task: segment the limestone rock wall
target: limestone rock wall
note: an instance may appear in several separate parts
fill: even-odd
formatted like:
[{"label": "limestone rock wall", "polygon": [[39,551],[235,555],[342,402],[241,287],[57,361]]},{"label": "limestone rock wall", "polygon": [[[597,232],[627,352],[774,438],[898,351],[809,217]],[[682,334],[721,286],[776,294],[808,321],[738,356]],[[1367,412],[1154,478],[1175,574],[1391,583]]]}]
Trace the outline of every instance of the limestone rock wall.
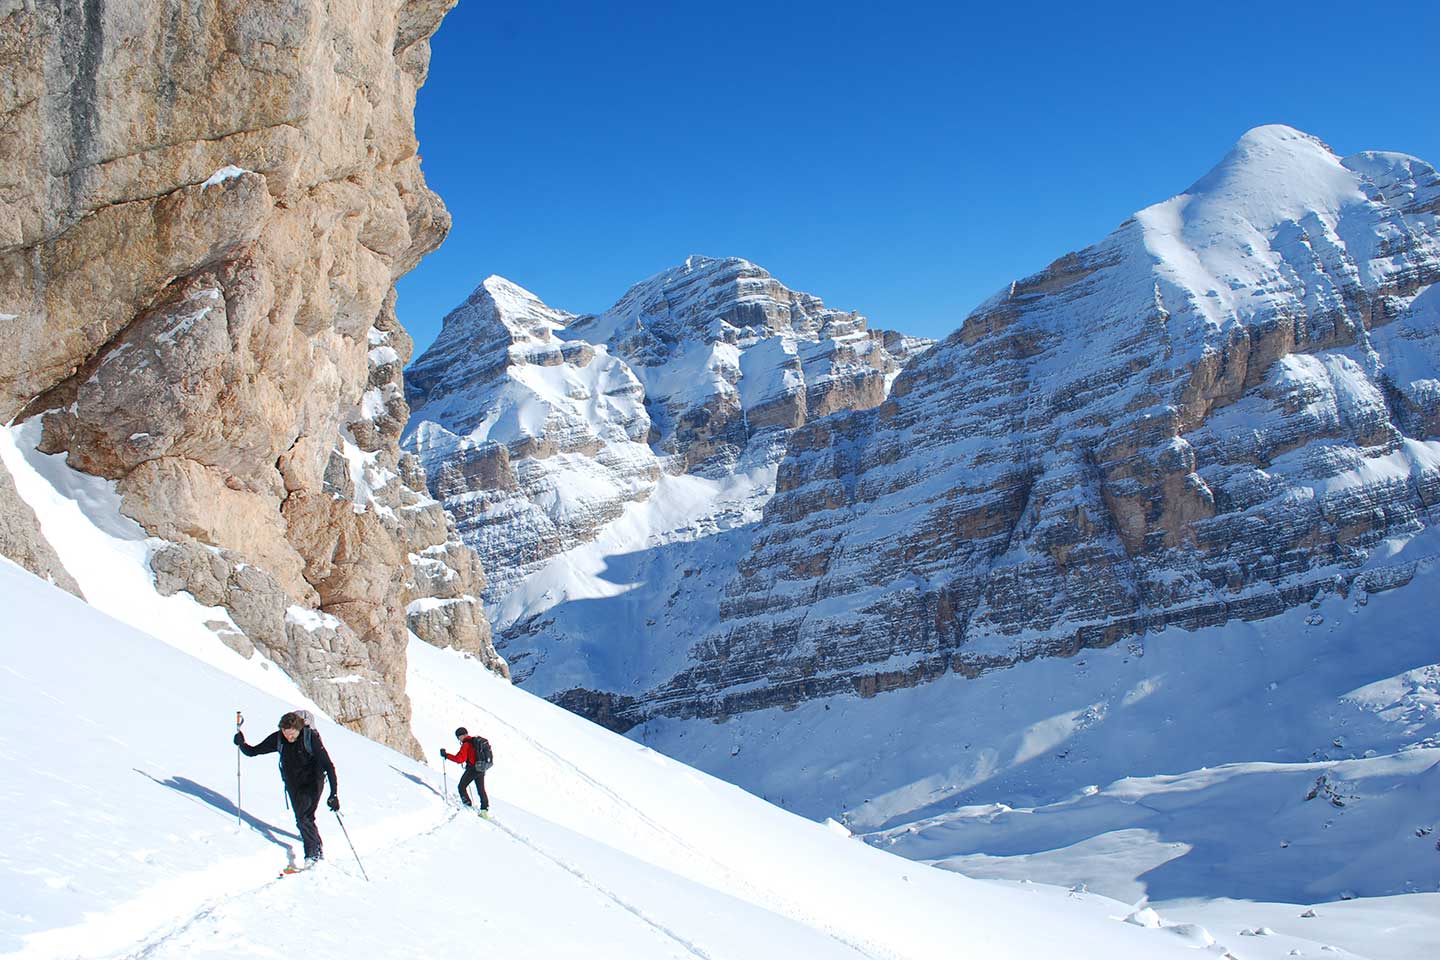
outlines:
[{"label": "limestone rock wall", "polygon": [[[396,441],[407,414],[400,378],[410,343],[393,318],[393,283],[445,237],[450,217],[421,176],[413,125],[414,98],[428,68],[429,38],[455,0],[204,0],[182,5],[136,0],[0,2],[0,273],[0,319],[12,348],[0,353],[0,419],[44,417],[44,450],[67,453],[70,466],[117,481],[125,512],[175,547],[155,563],[160,585],[224,601],[246,638],[288,669],[342,722],[398,746],[413,748],[403,684],[407,618],[432,642],[457,644],[501,666],[473,601],[484,578],[461,551],[443,512],[402,465]],[[409,617],[410,606],[438,581],[457,611],[443,623]],[[364,684],[336,685],[333,679],[359,673]],[[436,578],[436,562],[454,575]]]}]

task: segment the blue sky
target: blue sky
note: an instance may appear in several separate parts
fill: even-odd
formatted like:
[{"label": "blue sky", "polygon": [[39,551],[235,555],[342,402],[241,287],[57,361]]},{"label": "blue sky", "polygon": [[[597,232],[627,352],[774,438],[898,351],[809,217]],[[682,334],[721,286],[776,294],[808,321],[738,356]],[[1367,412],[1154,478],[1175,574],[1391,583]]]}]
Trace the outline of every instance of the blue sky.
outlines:
[{"label": "blue sky", "polygon": [[1180,192],[1212,166],[1247,128],[1282,121],[1319,136],[1342,154],[1365,149],[1399,150],[1440,164],[1440,108],[1434,95],[1440,47],[1440,5],[1431,2],[1134,4],[1007,2],[969,10],[966,4],[826,2],[622,3],[534,0],[516,4],[461,0],[434,38],[431,72],[416,109],[424,172],[455,217],[447,242],[400,283],[399,315],[422,350],[435,337],[443,316],[491,272],[507,276],[557,307],[583,313],[607,308],[631,285],[694,254],[748,257],[787,284],[868,316],[873,324],[938,337],[952,331],[983,297],[1069,251],[1099,240],[1133,211]]}]

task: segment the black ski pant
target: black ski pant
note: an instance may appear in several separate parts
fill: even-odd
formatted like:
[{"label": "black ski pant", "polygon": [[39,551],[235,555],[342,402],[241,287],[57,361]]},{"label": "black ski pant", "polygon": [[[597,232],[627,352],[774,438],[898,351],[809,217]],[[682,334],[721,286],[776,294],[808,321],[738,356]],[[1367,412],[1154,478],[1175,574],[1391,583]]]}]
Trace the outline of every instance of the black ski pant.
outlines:
[{"label": "black ski pant", "polygon": [[464,805],[471,806],[472,802],[466,790],[471,782],[476,784],[480,800],[480,809],[488,811],[488,798],[485,788],[485,772],[474,767],[468,767],[459,782],[458,788],[459,794]]},{"label": "black ski pant", "polygon": [[323,844],[315,819],[320,799],[322,784],[318,783],[311,787],[292,787],[288,789],[296,824],[303,843],[305,859],[323,858]]}]

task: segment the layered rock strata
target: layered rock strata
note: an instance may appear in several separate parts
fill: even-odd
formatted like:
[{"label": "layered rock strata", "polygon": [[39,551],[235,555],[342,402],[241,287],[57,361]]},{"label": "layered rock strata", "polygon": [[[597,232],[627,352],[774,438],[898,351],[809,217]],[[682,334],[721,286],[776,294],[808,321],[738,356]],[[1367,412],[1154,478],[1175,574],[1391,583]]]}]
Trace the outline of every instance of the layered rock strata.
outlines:
[{"label": "layered rock strata", "polygon": [[[762,269],[742,259],[693,258],[636,286],[604,314],[577,316],[546,306],[535,295],[499,277],[488,278],[446,319],[439,339],[407,370],[406,385],[415,413],[404,443],[424,461],[433,494],[441,499],[492,575],[487,601],[497,606],[553,559],[599,537],[631,505],[652,497],[662,476],[695,475],[722,485],[740,473],[758,476],[742,496],[764,502],[788,432],[819,415],[879,405],[903,363],[931,342],[868,328],[865,317],[828,308],[816,297],[789,290]],[[536,605],[516,603],[502,613],[507,624],[537,613]]]},{"label": "layered rock strata", "polygon": [[135,0],[71,5],[44,1],[0,7],[0,112],[9,135],[0,139],[0,310],[15,348],[0,355],[0,419],[44,417],[43,451],[66,453],[69,466],[116,481],[125,512],[171,545],[151,558],[161,587],[224,603],[246,635],[228,642],[261,647],[343,723],[393,745],[413,749],[404,690],[407,622],[429,641],[462,646],[501,668],[477,602],[484,578],[396,445],[407,411],[400,379],[411,345],[394,318],[394,281],[444,238],[450,217],[421,177],[412,120],[415,96],[428,68],[428,39],[454,0],[314,0],[192,4],[182,9]]},{"label": "layered rock strata", "polygon": [[904,371],[878,408],[811,421],[793,433],[765,516],[721,603],[721,625],[692,650],[693,665],[610,720],[621,727],[654,713],[717,716],[850,690],[866,696],[952,672],[973,673],[1037,656],[1060,656],[1171,626],[1186,628],[1269,616],[1332,591],[1375,591],[1407,583],[1415,561],[1391,562],[1395,548],[1436,523],[1440,483],[1440,178],[1431,166],[1402,154],[1366,153],[1341,159],[1312,137],[1278,125],[1247,133],[1221,164],[1184,194],[1136,214],[1108,238],[1012,285],[970,315],[960,329]]}]

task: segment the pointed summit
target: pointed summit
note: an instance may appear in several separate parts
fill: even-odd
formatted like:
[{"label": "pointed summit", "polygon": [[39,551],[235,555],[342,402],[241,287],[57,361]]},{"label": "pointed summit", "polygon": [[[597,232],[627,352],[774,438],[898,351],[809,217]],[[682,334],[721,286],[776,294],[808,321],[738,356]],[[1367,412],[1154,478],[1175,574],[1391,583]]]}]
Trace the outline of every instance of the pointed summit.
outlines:
[{"label": "pointed summit", "polygon": [[510,348],[516,344],[542,344],[550,341],[554,332],[563,329],[574,320],[574,315],[550,307],[529,291],[505,278],[493,274],[486,277],[463,303],[445,316],[439,337],[406,371],[406,394],[412,404],[421,396],[433,391],[446,392],[480,375],[480,371],[506,362]]},{"label": "pointed summit", "polygon": [[1219,225],[1243,221],[1259,231],[1267,231],[1286,220],[1298,220],[1313,212],[1332,214],[1351,203],[1365,200],[1353,172],[1346,169],[1340,158],[1321,139],[1280,123],[1253,128],[1244,134],[1217,165],[1180,196],[1167,203],[1185,202],[1187,222]]},{"label": "pointed summit", "polygon": [[547,339],[552,331],[563,327],[573,318],[572,314],[549,307],[535,294],[502,276],[491,274],[484,279],[463,303],[444,318],[442,332],[436,343],[453,338],[470,339],[478,335],[492,336],[501,332],[520,339],[530,338]]}]

